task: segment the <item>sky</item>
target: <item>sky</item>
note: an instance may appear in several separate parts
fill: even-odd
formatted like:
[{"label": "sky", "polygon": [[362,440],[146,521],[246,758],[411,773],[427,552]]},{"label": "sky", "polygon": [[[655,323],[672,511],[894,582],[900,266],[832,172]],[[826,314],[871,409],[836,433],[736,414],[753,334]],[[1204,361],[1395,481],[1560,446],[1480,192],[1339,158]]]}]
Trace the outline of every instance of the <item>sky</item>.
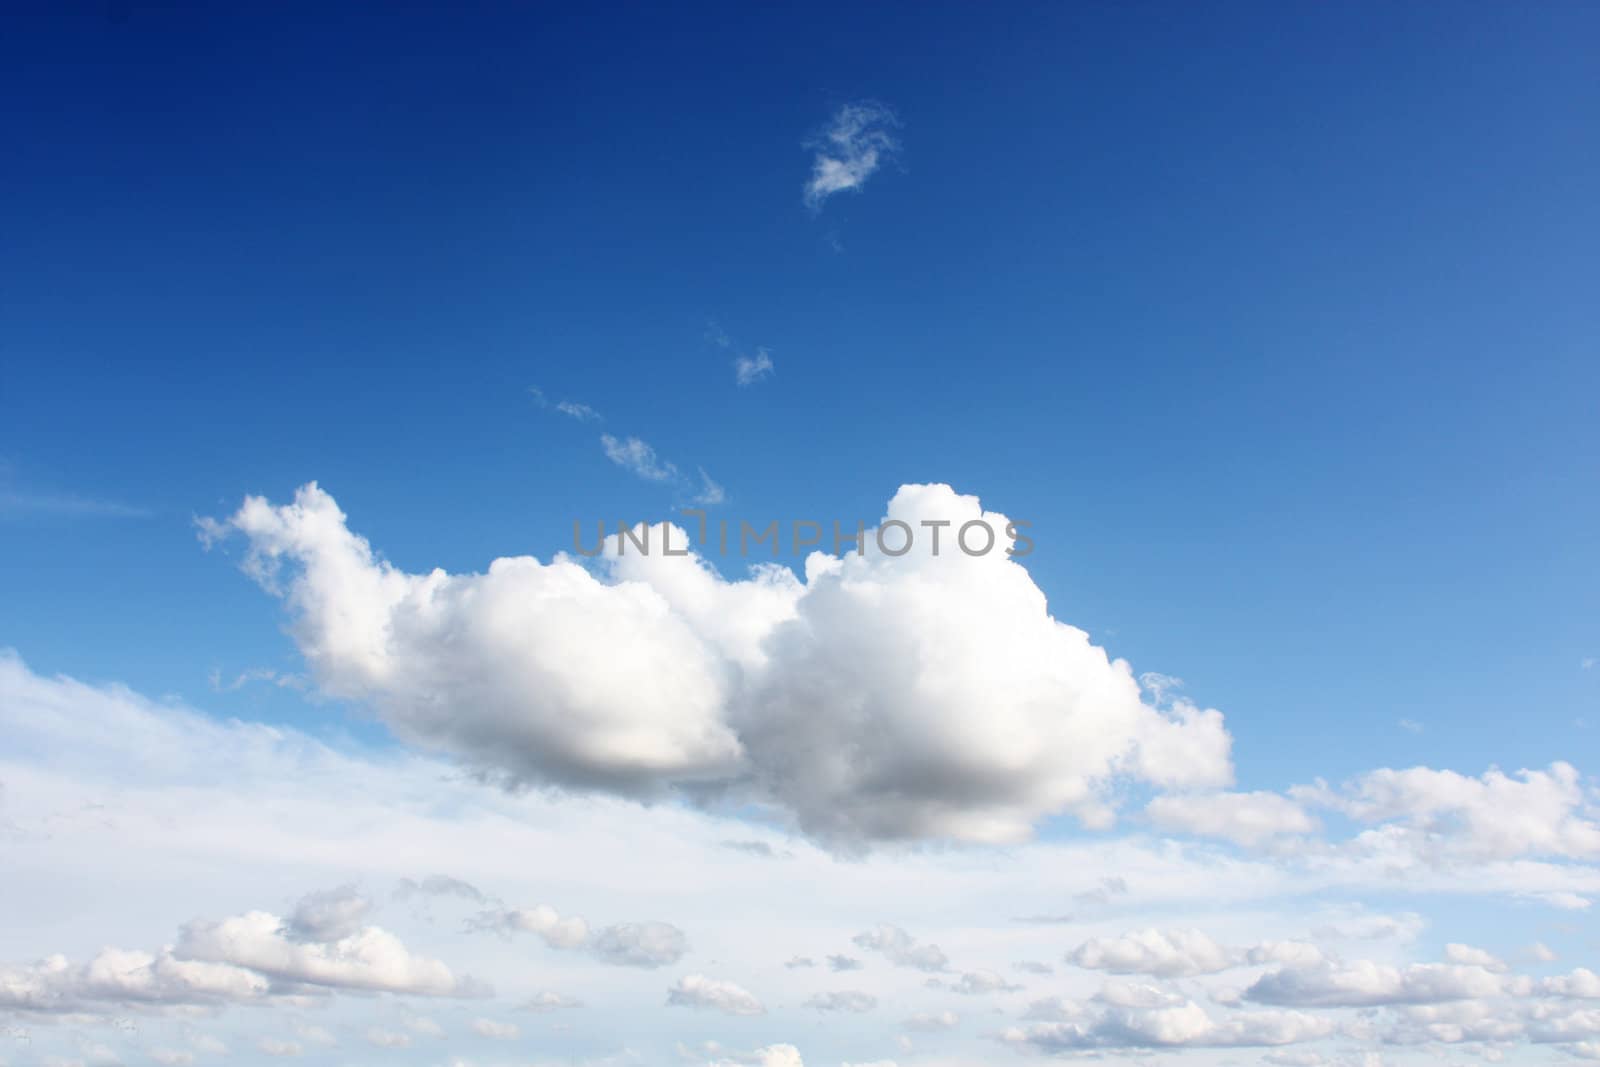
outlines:
[{"label": "sky", "polygon": [[[1600,300],[1599,11],[1593,5],[1139,4],[663,9],[14,6],[0,21],[0,967],[0,1064],[303,1063],[960,1067],[1083,1058],[1328,1067],[1600,1059],[1600,795],[1592,778],[1600,719]],[[970,523],[995,544],[971,555],[951,540]],[[738,545],[776,521],[779,544]]]}]

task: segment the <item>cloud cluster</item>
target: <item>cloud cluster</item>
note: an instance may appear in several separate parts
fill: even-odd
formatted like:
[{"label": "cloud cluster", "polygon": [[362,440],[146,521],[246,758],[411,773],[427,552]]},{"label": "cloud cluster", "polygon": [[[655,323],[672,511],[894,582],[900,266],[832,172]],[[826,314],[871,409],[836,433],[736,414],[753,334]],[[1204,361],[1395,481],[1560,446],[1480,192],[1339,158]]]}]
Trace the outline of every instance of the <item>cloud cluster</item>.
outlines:
[{"label": "cloud cluster", "polygon": [[[592,566],[566,556],[498,558],[481,574],[406,573],[386,562],[351,530],[333,498],[313,483],[282,507],[253,496],[227,520],[202,524],[211,540],[234,531],[248,539],[247,571],[289,604],[295,638],[323,692],[371,704],[403,739],[446,751],[514,785],[552,785],[650,798],[673,790],[741,796],[786,812],[806,831],[837,842],[925,838],[1016,842],[1047,814],[1071,813],[1096,826],[1110,821],[1113,783],[1131,779],[1170,789],[1216,788],[1231,781],[1230,740],[1219,713],[1181,702],[1163,711],[1146,703],[1127,663],[1112,660],[1081,631],[1054,619],[1026,569],[1002,555],[933,554],[929,539],[902,557],[882,554],[869,532],[860,554],[810,556],[803,579],[772,565],[730,582],[700,557],[622,552],[615,536]],[[999,530],[1010,520],[941,485],[904,486],[888,504],[887,519],[918,525],[984,520]],[[689,545],[689,533],[674,527],[673,544]]]},{"label": "cloud cluster", "polygon": [[[416,996],[461,997],[488,995],[487,987],[470,978],[455,976],[443,962],[412,953],[399,938],[382,928],[355,923],[365,909],[344,903],[352,898],[344,891],[307,896],[290,920],[260,911],[217,921],[197,920],[183,926],[176,944],[154,953],[108,947],[80,966],[57,954],[30,965],[0,966],[0,1010],[52,1014],[104,1010],[109,1006],[167,1008],[256,1002],[309,989],[396,993]],[[334,915],[332,924],[307,923],[307,916],[324,918]]]},{"label": "cloud cluster", "polygon": [[1108,938],[1098,937],[1086,941],[1066,956],[1066,961],[1081,967],[1116,974],[1135,974],[1168,979],[1216,973],[1241,966],[1256,966],[1278,963],[1300,966],[1321,962],[1323,955],[1315,945],[1301,941],[1271,941],[1244,948],[1221,945],[1201,930],[1148,928]]}]

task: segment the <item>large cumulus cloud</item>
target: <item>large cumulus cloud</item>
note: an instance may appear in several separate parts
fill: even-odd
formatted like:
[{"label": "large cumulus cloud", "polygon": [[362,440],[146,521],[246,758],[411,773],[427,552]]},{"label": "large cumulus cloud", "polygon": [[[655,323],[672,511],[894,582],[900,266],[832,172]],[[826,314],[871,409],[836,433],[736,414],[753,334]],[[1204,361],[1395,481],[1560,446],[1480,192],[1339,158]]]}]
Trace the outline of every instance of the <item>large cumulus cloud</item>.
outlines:
[{"label": "large cumulus cloud", "polygon": [[[479,574],[407,573],[386,562],[354,531],[332,497],[312,483],[282,507],[253,496],[229,519],[202,523],[208,539],[239,532],[247,541],[246,569],[290,607],[295,639],[325,692],[371,704],[404,739],[454,753],[470,765],[514,784],[601,790],[644,797],[685,789],[722,791],[774,805],[818,838],[845,841],[942,837],[978,841],[1022,840],[1041,817],[1066,812],[1097,825],[1110,821],[1112,787],[1123,778],[1174,790],[1216,788],[1230,783],[1229,742],[1220,713],[1181,703],[1165,711],[1144,700],[1131,669],[1052,614],[1026,569],[999,550],[975,558],[953,548],[949,529],[938,556],[925,535],[903,556],[884,555],[869,530],[862,554],[811,554],[802,578],[771,564],[729,581],[698,555],[664,556],[657,526],[651,555],[619,551],[615,537],[593,562],[559,553],[547,563],[528,557],[500,558]],[[885,514],[927,534],[922,522],[985,520],[999,532],[1009,520],[942,485],[909,485],[896,492]],[[673,544],[690,544],[690,533],[673,526]]]}]

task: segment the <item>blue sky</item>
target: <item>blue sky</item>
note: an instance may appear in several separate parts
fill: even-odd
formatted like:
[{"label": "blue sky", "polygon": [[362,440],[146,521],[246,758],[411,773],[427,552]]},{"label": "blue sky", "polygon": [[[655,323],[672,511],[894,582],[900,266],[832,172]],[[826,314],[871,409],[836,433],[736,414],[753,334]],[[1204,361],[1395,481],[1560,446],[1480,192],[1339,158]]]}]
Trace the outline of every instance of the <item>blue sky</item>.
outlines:
[{"label": "blue sky", "polygon": [[[0,248],[0,638],[37,674],[113,683],[202,712],[357,740],[372,759],[401,748],[381,711],[309,669],[284,613],[237,569],[258,531],[205,550],[194,521],[232,515],[248,493],[280,505],[313,480],[400,571],[474,574],[499,556],[549,556],[570,546],[572,521],[673,519],[703,472],[726,490],[714,517],[877,521],[901,484],[944,483],[1034,527],[1028,571],[1056,618],[1225,715],[1240,792],[1346,780],[1376,768],[1591,768],[1600,716],[1600,493],[1600,300],[1598,10],[1590,5],[1079,6],[442,12],[117,10],[10,14],[0,39],[3,230]],[[850,106],[875,107],[892,146],[860,185],[806,204],[818,144]],[[683,482],[644,480],[607,457],[601,435],[646,441]],[[231,680],[262,670],[315,678],[305,689]],[[773,372],[741,387],[733,363],[763,353]],[[564,399],[600,413],[586,421],[554,409]],[[1082,834],[1050,819],[1046,839]]]}]

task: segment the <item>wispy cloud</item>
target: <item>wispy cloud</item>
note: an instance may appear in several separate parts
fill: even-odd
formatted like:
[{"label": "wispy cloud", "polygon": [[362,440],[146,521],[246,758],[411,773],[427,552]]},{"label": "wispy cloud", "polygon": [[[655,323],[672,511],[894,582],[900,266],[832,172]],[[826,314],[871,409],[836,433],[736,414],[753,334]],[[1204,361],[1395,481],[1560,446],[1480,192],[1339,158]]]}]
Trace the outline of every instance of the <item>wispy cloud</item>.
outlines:
[{"label": "wispy cloud", "polygon": [[842,106],[822,134],[808,145],[816,150],[810,179],[804,187],[804,202],[813,211],[819,211],[827,198],[837,193],[860,188],[884,161],[899,150],[899,143],[891,131],[899,125],[898,119],[890,109],[876,102],[864,101]]},{"label": "wispy cloud", "polygon": [[600,414],[592,407],[586,404],[563,400],[555,405],[555,410],[580,421],[596,421],[601,418]]},{"label": "wispy cloud", "polygon": [[766,348],[757,348],[754,355],[740,355],[734,362],[737,384],[742,387],[749,386],[773,374],[774,365],[769,352]]},{"label": "wispy cloud", "polygon": [[0,519],[31,517],[79,517],[144,518],[152,515],[149,510],[113,501],[61,493],[40,493],[0,490]]},{"label": "wispy cloud", "polygon": [[582,422],[601,421],[603,417],[596,409],[587,404],[565,399],[552,403],[542,389],[536,386],[528,386],[528,393],[536,406],[542,409],[550,409]]},{"label": "wispy cloud", "polygon": [[701,480],[701,489],[693,499],[693,503],[700,506],[711,506],[723,503],[726,498],[724,487],[714,481],[703,468],[699,468],[699,473]]},{"label": "wispy cloud", "polygon": [[613,462],[644,479],[652,481],[670,481],[679,475],[674,464],[661,460],[650,445],[635,436],[621,439],[609,434],[602,434],[601,441],[606,456]]}]

